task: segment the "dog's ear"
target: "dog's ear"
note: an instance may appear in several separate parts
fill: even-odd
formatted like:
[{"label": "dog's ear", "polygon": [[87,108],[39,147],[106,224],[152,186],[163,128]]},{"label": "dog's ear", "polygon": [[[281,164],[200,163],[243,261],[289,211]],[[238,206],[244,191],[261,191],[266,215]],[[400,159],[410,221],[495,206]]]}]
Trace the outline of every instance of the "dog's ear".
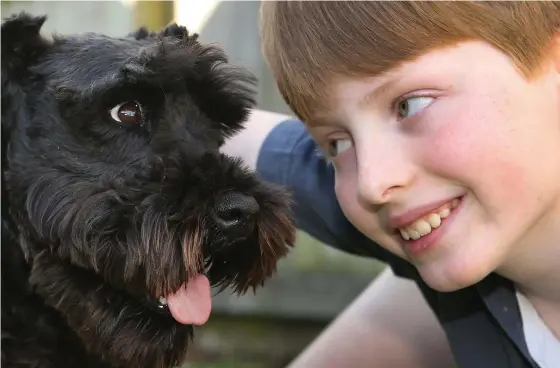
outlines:
[{"label": "dog's ear", "polygon": [[2,24],[1,29],[1,67],[2,89],[1,93],[2,113],[2,135],[7,132],[18,110],[23,97],[22,83],[30,75],[29,68],[35,64],[40,56],[48,49],[50,42],[41,36],[40,31],[42,26],[46,20],[46,16],[35,17],[27,13],[23,12],[5,19]]},{"label": "dog's ear", "polygon": [[14,120],[24,95],[22,88],[23,80],[29,75],[29,69],[45,51],[49,47],[49,42],[41,36],[40,31],[42,26],[46,20],[46,16],[35,17],[27,13],[23,12],[5,19],[2,24],[1,29],[1,68],[2,88],[1,95],[2,113],[1,117],[2,135],[2,161],[4,161],[5,143]]},{"label": "dog's ear", "polygon": [[40,31],[46,19],[46,16],[40,16],[36,17],[24,12],[22,12],[4,20],[1,27],[1,41],[2,81],[6,78],[10,80],[15,81],[25,76],[27,70],[44,52],[49,47],[49,42],[41,36]]},{"label": "dog's ear", "polygon": [[190,37],[194,41],[196,41],[199,35],[195,34],[190,35],[186,27],[177,25],[176,23],[172,23],[167,26],[159,32],[149,32],[146,27],[141,27],[127,36],[132,37],[138,40],[146,39],[147,37],[155,38],[172,37],[184,40]]},{"label": "dog's ear", "polygon": [[1,106],[1,153],[2,175],[2,219],[6,221],[6,200],[4,171],[7,167],[6,156],[11,131],[20,111],[24,96],[23,81],[29,74],[29,67],[33,66],[37,60],[48,48],[49,42],[40,35],[40,30],[46,19],[46,16],[35,17],[27,13],[23,12],[5,19],[2,23],[1,30]]},{"label": "dog's ear", "polygon": [[128,34],[128,37],[131,37],[137,40],[140,40],[145,39],[149,37],[153,37],[153,33],[150,33],[146,27],[140,27],[135,31]]},{"label": "dog's ear", "polygon": [[190,35],[186,27],[177,25],[176,23],[172,23],[167,26],[156,35],[159,37],[173,37],[177,38],[181,40],[185,40],[189,38],[193,41],[196,41],[198,37],[198,34],[194,34]]}]

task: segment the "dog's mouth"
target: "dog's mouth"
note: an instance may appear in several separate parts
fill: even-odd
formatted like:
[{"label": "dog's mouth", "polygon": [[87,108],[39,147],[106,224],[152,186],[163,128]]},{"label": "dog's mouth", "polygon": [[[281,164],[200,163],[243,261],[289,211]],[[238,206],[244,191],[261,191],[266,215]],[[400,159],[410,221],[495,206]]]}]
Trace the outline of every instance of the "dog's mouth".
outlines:
[{"label": "dog's mouth", "polygon": [[212,304],[210,281],[207,276],[200,274],[192,277],[174,293],[169,294],[160,297],[156,300],[145,300],[144,305],[150,309],[164,315],[174,319],[178,323],[186,325],[204,325],[210,317]]},{"label": "dog's mouth", "polygon": [[208,319],[211,312],[211,289],[209,280],[205,275],[199,274],[190,278],[187,283],[182,285],[176,292],[159,298],[156,304],[157,309],[161,312],[170,315],[179,323],[189,325],[203,325]]}]

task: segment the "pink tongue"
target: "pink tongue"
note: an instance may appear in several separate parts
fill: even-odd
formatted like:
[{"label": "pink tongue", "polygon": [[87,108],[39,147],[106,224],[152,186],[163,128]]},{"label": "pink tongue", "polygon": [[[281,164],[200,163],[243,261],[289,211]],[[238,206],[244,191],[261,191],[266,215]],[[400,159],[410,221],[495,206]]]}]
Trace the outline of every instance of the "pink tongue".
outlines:
[{"label": "pink tongue", "polygon": [[176,321],[183,324],[198,325],[205,324],[210,315],[211,309],[211,293],[209,279],[205,276],[199,274],[189,279],[186,285],[182,285],[180,289],[175,293],[166,296],[166,298],[169,310]]}]

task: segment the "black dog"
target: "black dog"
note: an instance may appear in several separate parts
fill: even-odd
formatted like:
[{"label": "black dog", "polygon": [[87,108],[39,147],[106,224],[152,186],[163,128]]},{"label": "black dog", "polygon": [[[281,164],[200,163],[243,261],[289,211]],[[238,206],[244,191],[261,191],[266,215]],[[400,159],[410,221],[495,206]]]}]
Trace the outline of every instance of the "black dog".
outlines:
[{"label": "black dog", "polygon": [[221,50],[202,44],[184,28],[172,24],[156,35],[143,29],[122,39],[93,34],[47,39],[39,33],[45,18],[22,13],[5,20],[1,28],[2,66],[2,367],[174,367],[184,361],[193,326],[205,322],[210,312],[210,286],[229,287],[240,294],[258,286],[275,271],[278,259],[286,254],[295,239],[294,228],[290,220],[288,195],[278,187],[260,181],[237,161],[218,152],[225,139],[241,129],[253,103],[251,87],[255,80],[229,66]]}]

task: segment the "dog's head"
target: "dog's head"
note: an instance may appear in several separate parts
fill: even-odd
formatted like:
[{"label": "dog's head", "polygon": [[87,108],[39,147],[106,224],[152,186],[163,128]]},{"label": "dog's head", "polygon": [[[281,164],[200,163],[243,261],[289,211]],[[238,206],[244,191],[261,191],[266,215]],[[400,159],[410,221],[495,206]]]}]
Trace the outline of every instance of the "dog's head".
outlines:
[{"label": "dog's head", "polygon": [[242,293],[259,285],[275,271],[276,264],[294,242],[294,229],[288,214],[288,196],[280,188],[260,181],[238,161],[218,152],[223,141],[241,129],[253,103],[251,89],[253,79],[229,66],[221,50],[201,43],[184,28],[173,25],[154,35],[142,30],[126,37],[114,38],[96,34],[45,38],[39,33],[45,18],[21,13],[6,20],[2,26],[2,112],[3,214],[13,220],[23,252],[31,267],[30,283],[48,304],[60,312],[90,351],[119,367],[169,367],[183,360],[193,325],[204,322],[210,311],[210,285]]}]

